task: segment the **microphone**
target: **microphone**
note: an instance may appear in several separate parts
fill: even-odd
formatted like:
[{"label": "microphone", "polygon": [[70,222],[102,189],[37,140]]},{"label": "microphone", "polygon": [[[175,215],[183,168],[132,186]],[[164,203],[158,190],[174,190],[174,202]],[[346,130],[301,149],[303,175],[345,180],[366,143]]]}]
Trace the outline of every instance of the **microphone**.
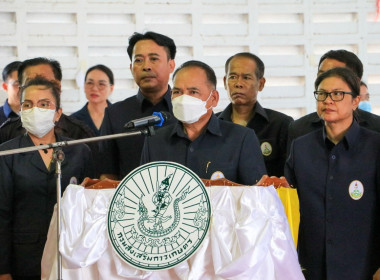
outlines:
[{"label": "microphone", "polygon": [[171,118],[171,114],[167,112],[155,112],[150,116],[145,117],[137,119],[130,121],[124,125],[124,128],[130,129],[134,128],[150,126],[157,126],[161,127],[163,124],[165,122]]}]

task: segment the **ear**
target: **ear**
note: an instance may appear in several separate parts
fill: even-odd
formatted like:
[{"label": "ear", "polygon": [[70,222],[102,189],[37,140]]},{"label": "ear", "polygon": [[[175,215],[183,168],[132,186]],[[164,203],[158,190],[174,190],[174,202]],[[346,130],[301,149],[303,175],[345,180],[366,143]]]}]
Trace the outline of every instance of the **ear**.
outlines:
[{"label": "ear", "polygon": [[211,100],[212,104],[211,104],[214,108],[218,105],[219,97],[219,93],[216,89],[212,91]]},{"label": "ear", "polygon": [[257,90],[262,91],[265,85],[266,80],[263,76],[259,81],[259,89]]},{"label": "ear", "polygon": [[169,59],[168,64],[169,64],[170,72],[170,73],[174,73],[173,72],[175,68],[175,60],[173,59]]},{"label": "ear", "polygon": [[227,90],[228,90],[227,85],[227,80],[225,75],[223,79],[224,84],[224,88]]},{"label": "ear", "polygon": [[358,97],[354,97],[352,100],[353,111],[354,110],[356,110],[359,104],[360,100],[360,96],[356,96]]},{"label": "ear", "polygon": [[111,85],[110,88],[110,92],[109,96],[113,93],[114,87],[114,85]]},{"label": "ear", "polygon": [[57,110],[56,113],[54,117],[54,121],[55,123],[58,122],[62,114],[62,108],[61,108]]},{"label": "ear", "polygon": [[2,84],[2,88],[6,91],[8,90],[8,86],[7,83],[3,82]]}]

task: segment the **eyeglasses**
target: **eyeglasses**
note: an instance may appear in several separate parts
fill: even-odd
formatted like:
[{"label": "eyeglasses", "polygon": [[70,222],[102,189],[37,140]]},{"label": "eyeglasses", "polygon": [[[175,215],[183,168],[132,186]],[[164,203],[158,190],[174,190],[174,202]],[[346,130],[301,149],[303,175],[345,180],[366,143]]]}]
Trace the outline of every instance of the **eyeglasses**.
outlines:
[{"label": "eyeglasses", "polygon": [[[46,111],[49,109],[54,109],[56,105],[51,101],[46,99],[42,99],[37,102],[36,107],[42,112]],[[22,111],[26,110],[31,109],[34,107],[34,103],[32,101],[28,100],[27,100],[21,103],[21,109]]]},{"label": "eyeglasses", "polygon": [[354,94],[352,92],[338,91],[333,91],[329,92],[321,90],[322,91],[314,91],[314,95],[316,100],[319,101],[325,101],[329,95],[333,101],[341,101],[344,99],[344,95],[346,94],[350,94],[350,95]]},{"label": "eyeglasses", "polygon": [[89,88],[90,89],[94,87],[95,86],[100,90],[104,90],[106,87],[111,85],[111,84],[104,82],[102,82],[96,83],[92,81],[89,81],[85,82],[85,87]]}]

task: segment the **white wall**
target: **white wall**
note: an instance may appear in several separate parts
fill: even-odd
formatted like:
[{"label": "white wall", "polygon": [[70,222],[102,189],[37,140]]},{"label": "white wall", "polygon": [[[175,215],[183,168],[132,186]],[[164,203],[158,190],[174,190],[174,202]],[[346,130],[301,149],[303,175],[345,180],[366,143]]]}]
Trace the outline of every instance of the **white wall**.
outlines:
[{"label": "white wall", "polygon": [[[368,82],[372,102],[376,113],[380,113],[380,21],[375,21],[376,0],[187,0],[125,0],[0,0],[0,70],[11,61],[41,56],[52,57],[61,62],[63,69],[63,110],[68,114],[81,108],[86,101],[83,93],[76,81],[87,68],[98,63],[108,65],[115,74],[115,91],[110,101],[118,101],[136,93],[137,89],[129,70],[129,60],[126,50],[129,36],[136,31],[141,32],[150,30],[166,34],[174,39],[178,48],[177,65],[189,59],[201,60],[211,65],[217,74],[221,100],[217,110],[223,109],[228,103],[228,98],[223,87],[224,63],[227,58],[237,52],[249,51],[261,56],[266,66],[266,87],[260,94],[259,100],[263,105],[289,114],[296,118],[314,110],[315,102],[312,93],[319,57],[328,50],[342,48],[355,52],[363,62],[365,70],[363,80]],[[2,90],[0,101],[6,99]]]}]

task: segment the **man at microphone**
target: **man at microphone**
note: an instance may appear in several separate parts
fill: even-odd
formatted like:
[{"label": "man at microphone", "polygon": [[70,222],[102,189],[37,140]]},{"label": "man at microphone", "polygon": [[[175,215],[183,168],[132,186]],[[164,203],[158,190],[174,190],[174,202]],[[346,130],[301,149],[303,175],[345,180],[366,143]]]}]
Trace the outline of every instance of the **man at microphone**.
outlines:
[{"label": "man at microphone", "polygon": [[219,94],[216,88],[216,77],[212,68],[203,62],[197,61],[188,61],[179,67],[173,74],[173,83],[172,96],[173,114],[179,121],[158,130],[155,136],[146,138],[141,159],[142,164],[154,161],[173,161],[184,165],[191,169],[200,177],[206,179],[214,179],[223,178],[245,185],[253,185],[266,173],[266,169],[258,140],[253,130],[217,118],[211,109],[216,107],[219,99]]},{"label": "man at microphone", "polygon": [[[129,45],[127,49],[128,54],[131,60],[130,69],[136,83],[139,87],[137,95],[131,97],[107,107],[101,129],[101,135],[107,135],[126,132],[126,124],[135,119],[151,116],[153,112],[166,111],[171,113],[172,109],[170,94],[171,90],[168,84],[170,75],[174,71],[175,65],[175,61],[176,47],[174,41],[169,37],[153,32],[146,32],[145,34],[135,33],[129,38]],[[139,165],[142,150],[144,142],[144,136],[140,135],[121,138],[100,143],[102,158],[101,178],[121,179]]]}]

